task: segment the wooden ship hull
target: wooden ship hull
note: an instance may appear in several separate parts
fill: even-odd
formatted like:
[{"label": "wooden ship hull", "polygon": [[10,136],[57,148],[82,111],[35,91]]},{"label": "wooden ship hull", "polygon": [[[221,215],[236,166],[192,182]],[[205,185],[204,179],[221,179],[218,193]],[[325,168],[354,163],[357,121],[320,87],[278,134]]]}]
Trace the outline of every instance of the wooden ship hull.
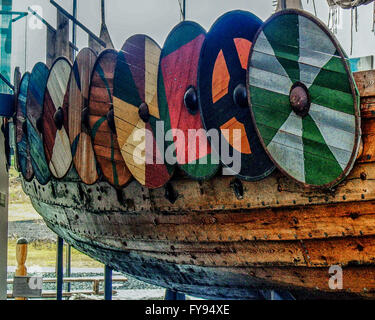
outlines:
[{"label": "wooden ship hull", "polygon": [[[277,169],[262,181],[240,181],[237,177],[218,174],[207,181],[194,180],[177,167],[171,180],[162,187],[154,189],[134,180],[125,186],[114,187],[92,168],[95,183],[83,182],[80,166],[74,165],[63,179],[52,178],[42,186],[35,177],[31,182],[22,178],[23,191],[28,194],[35,209],[42,216],[48,227],[74,247],[112,268],[149,283],[203,298],[256,299],[261,297],[264,290],[290,291],[295,298],[375,298],[375,89],[374,72],[355,74],[362,101],[361,106],[362,143],[356,163],[348,176],[339,184],[329,189],[306,188]],[[329,285],[331,266],[340,266],[343,271],[343,288],[334,290]],[[84,110],[85,103],[77,105],[77,114]],[[111,99],[105,101],[108,106],[112,104],[111,88],[107,88]],[[244,180],[253,180],[256,175],[248,174]],[[110,152],[122,150],[124,142]],[[150,72],[143,66],[142,77]],[[132,105],[124,99],[123,104],[133,109]],[[82,123],[78,116],[74,119],[80,127]],[[80,161],[81,168],[87,166],[87,161]],[[356,132],[355,139],[359,139],[360,133]],[[156,81],[151,84],[155,92]],[[116,116],[116,99],[114,111]]]},{"label": "wooden ship hull", "polygon": [[[243,199],[238,199],[231,185],[232,177],[217,177],[210,181],[201,183],[176,177],[170,184],[179,196],[174,204],[165,198],[165,190],[146,190],[133,181],[120,195],[106,182],[87,186],[73,179],[58,182],[53,180],[43,187],[35,181],[23,184],[24,190],[30,197],[33,205],[49,227],[74,247],[117,270],[127,273],[143,281],[205,298],[252,298],[251,289],[282,289],[307,291],[311,294],[342,294],[374,297],[375,287],[374,245],[375,241],[375,163],[358,163],[346,183],[331,193],[305,192],[277,172],[260,184],[243,182]],[[333,265],[343,266],[343,290],[331,291],[328,286],[329,268]]]},{"label": "wooden ship hull", "polygon": [[[267,289],[288,290],[298,297],[336,298],[351,297],[375,298],[375,181],[374,144],[375,107],[371,87],[373,73],[356,73],[357,82],[362,90],[362,129],[363,146],[361,154],[348,178],[337,187],[329,191],[307,190],[277,171],[267,178],[258,182],[241,182],[233,177],[218,175],[207,182],[194,181],[178,171],[166,187],[154,190],[144,188],[136,181],[119,191],[105,182],[99,182],[91,186],[81,183],[73,168],[63,181],[53,179],[45,186],[40,185],[35,179],[31,182],[22,181],[24,190],[30,197],[33,205],[51,229],[73,246],[97,260],[143,281],[204,298],[220,298],[247,299],[256,298],[254,291]],[[329,288],[329,270],[334,264],[343,268],[343,290],[333,290]]]}]

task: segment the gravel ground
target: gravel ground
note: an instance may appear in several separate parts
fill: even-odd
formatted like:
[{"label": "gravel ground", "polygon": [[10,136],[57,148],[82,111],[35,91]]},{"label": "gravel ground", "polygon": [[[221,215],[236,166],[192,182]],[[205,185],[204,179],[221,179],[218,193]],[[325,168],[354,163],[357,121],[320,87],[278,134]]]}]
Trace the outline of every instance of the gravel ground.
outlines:
[{"label": "gravel ground", "polygon": [[56,234],[51,231],[46,225],[43,220],[26,220],[22,221],[10,221],[8,224],[8,238],[15,239],[22,237],[28,239],[29,242],[38,241],[56,241]]},{"label": "gravel ground", "polygon": [[[128,281],[124,282],[113,283],[113,290],[129,290],[140,289],[145,290],[160,289],[160,287],[154,286],[140,281],[125,275]],[[81,282],[83,283],[71,283],[71,291],[85,291],[92,290],[92,283]],[[91,272],[82,272],[78,273],[72,273],[71,277],[77,278],[86,277],[103,277],[103,273]],[[53,272],[45,272],[41,274],[29,273],[28,276],[42,276],[44,280],[46,278],[56,278],[56,274]],[[54,283],[43,283],[43,290],[56,290],[56,284]],[[12,279],[14,276],[14,272],[8,272],[8,279]],[[120,277],[124,275],[118,273],[114,273],[113,277]],[[104,290],[102,282],[99,290]],[[12,290],[12,286],[8,285],[8,290]],[[68,284],[64,284],[65,288]]]},{"label": "gravel ground", "polygon": [[[12,239],[17,239],[21,237],[28,239],[29,243],[35,241],[45,241],[47,242],[56,241],[56,234],[51,231],[45,224],[43,220],[29,220],[25,221],[17,221],[9,222],[8,229],[8,237]],[[137,290],[139,289],[146,290],[160,289],[160,287],[154,286],[140,281],[126,275],[124,276],[128,278],[128,281],[124,283],[113,283],[113,290]],[[105,275],[101,272],[93,272],[87,269],[87,272],[72,272],[71,277],[102,277]],[[92,290],[92,283],[71,283],[71,291]],[[45,283],[43,286],[43,290],[55,290],[55,284]],[[55,278],[57,275],[53,272],[43,272],[43,278]],[[14,274],[13,272],[8,272],[8,278],[13,278]],[[116,272],[112,276],[122,276],[122,274]],[[11,286],[8,285],[8,290],[11,290]],[[103,284],[101,284],[101,291],[103,288]],[[30,273],[31,276],[36,274]]]}]

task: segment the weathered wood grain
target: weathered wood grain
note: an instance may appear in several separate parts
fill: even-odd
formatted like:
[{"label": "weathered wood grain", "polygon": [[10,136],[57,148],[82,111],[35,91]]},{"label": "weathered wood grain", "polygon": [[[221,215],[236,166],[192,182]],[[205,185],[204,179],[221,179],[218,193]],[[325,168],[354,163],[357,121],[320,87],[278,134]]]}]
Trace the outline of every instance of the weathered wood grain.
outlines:
[{"label": "weathered wood grain", "polygon": [[44,149],[47,162],[52,175],[59,179],[63,178],[68,172],[72,163],[72,157],[69,138],[68,134],[67,119],[62,119],[61,127],[59,130],[54,119],[55,112],[63,112],[62,110],[65,97],[69,83],[69,79],[72,68],[71,63],[65,58],[58,58],[54,63],[50,71],[47,83],[47,88],[45,94],[44,101],[43,124],[44,128],[43,135]]},{"label": "weathered wood grain", "polygon": [[73,65],[72,71],[70,76],[69,85],[68,123],[70,143],[72,152],[73,162],[78,174],[83,182],[89,185],[94,184],[99,178],[97,170],[97,166],[88,123],[84,123],[83,112],[88,110],[90,78],[97,56],[90,48],[84,48],[79,52]]},{"label": "weathered wood grain", "polygon": [[373,143],[374,139],[375,131],[375,73],[374,69],[369,71],[359,72],[354,73],[353,75],[361,97],[361,102],[360,106],[361,114],[362,139],[363,145],[363,149],[361,154],[358,160],[360,162],[371,162],[375,161],[375,144]]},{"label": "weathered wood grain", "polygon": [[[360,158],[345,181],[329,191],[306,189],[277,171],[261,182],[244,182],[240,184],[232,177],[217,177],[205,182],[194,181],[179,172],[169,183],[178,197],[173,204],[165,197],[165,189],[150,190],[135,182],[122,189],[114,188],[105,182],[98,182],[92,187],[66,176],[62,182],[53,179],[45,185],[23,181],[23,188],[30,196],[35,207],[50,227],[72,245],[105,264],[134,276],[144,281],[203,297],[220,298],[226,297],[249,298],[251,290],[268,289],[289,290],[302,296],[375,298],[375,251],[375,167],[373,161],[364,161]],[[329,268],[332,264],[343,266],[343,289],[334,291],[329,288]],[[373,119],[369,118],[362,122],[365,154],[373,154],[369,151],[375,141]],[[93,112],[100,112],[103,101],[96,99],[92,106]],[[99,85],[92,96],[98,98],[105,87]],[[97,135],[101,144],[108,140],[109,134]],[[101,117],[93,114],[91,124]],[[105,149],[100,149],[98,154],[105,154]]]},{"label": "weathered wood grain", "polygon": [[[356,159],[360,142],[360,124],[358,98],[345,55],[339,45],[330,34],[327,28],[311,15],[291,10],[278,13],[270,18],[261,28],[256,39],[249,59],[248,86],[252,113],[259,137],[269,156],[282,172],[308,187],[332,187],[344,179],[349,173]],[[303,87],[308,97],[306,103],[306,114],[300,114],[291,106],[291,92],[295,85]]]},{"label": "weathered wood grain", "polygon": [[[342,265],[344,273],[344,290],[332,292],[337,295],[357,294],[363,297],[372,297],[373,250],[374,236],[366,236],[360,232],[354,236],[342,233],[319,239],[306,235],[307,239],[259,239],[236,238],[238,234],[246,235],[244,231],[233,229],[233,221],[237,221],[239,227],[247,219],[253,219],[253,226],[257,225],[272,228],[272,221],[282,222],[286,220],[280,211],[272,213],[272,209],[254,210],[221,213],[220,223],[216,223],[210,218],[218,216],[201,211],[199,220],[197,213],[173,215],[158,213],[146,213],[139,216],[122,212],[114,212],[112,208],[108,208],[99,215],[89,211],[84,203],[77,203],[77,207],[68,207],[44,202],[42,193],[37,194],[33,190],[32,198],[37,209],[48,222],[63,238],[72,240],[87,253],[103,262],[111,262],[114,267],[137,276],[137,271],[127,267],[136,265],[138,259],[151,267],[152,261],[162,266],[179,266],[167,275],[170,283],[175,275],[183,273],[185,277],[192,273],[191,269],[198,268],[210,273],[211,268],[222,271],[221,277],[211,276],[210,281],[204,284],[201,281],[202,277],[190,278],[190,283],[210,291],[228,277],[232,279],[230,294],[239,294],[239,284],[235,285],[236,279],[248,288],[264,288],[268,286],[293,290],[301,289],[305,291],[314,290],[317,294],[331,291],[328,286],[330,264]],[[298,230],[300,223],[295,221],[303,215],[314,225],[319,221],[327,222],[332,218],[332,226],[337,225],[345,226],[350,230],[352,222],[367,223],[361,220],[363,216],[371,219],[370,211],[374,212],[374,202],[358,203],[358,209],[366,208],[359,217],[355,217],[356,210],[351,203],[342,203],[340,207],[332,204],[333,212],[326,206],[295,207],[291,213],[294,217],[290,224],[289,229]],[[70,191],[67,195],[62,184],[60,197],[56,201],[68,201],[66,195],[74,197],[74,184],[64,187]],[[222,223],[224,228],[216,226],[216,230],[212,228],[211,234],[219,234],[222,238],[208,238],[202,229]],[[145,220],[155,219],[154,223],[149,225],[139,225],[138,217]],[[155,281],[160,285],[162,280],[154,273],[145,281]],[[193,218],[194,231],[185,224],[186,220]],[[250,284],[245,281],[255,276],[260,282]],[[349,220],[341,219],[345,207],[347,211]],[[234,232],[228,239],[224,234],[225,230]],[[191,272],[185,274],[183,270],[183,266],[189,266]],[[176,226],[181,226],[186,230],[184,235]],[[130,184],[129,189],[138,188],[137,184]],[[181,287],[187,289],[188,283],[182,282]],[[92,198],[96,201],[96,193],[91,191]],[[289,213],[291,208],[285,207],[285,214]],[[104,189],[100,194],[106,193],[110,190]],[[164,229],[159,229],[169,220]],[[129,260],[118,258],[129,256]],[[269,219],[269,224],[261,218]],[[330,215],[321,215],[328,211]],[[239,214],[244,219],[238,220]],[[316,225],[317,230],[323,227]],[[88,192],[89,186],[83,192]],[[96,208],[100,207],[92,203]]]},{"label": "weathered wood grain", "polygon": [[[259,18],[249,12],[241,11],[233,11],[225,14],[216,21],[208,33],[203,45],[199,63],[198,82],[198,89],[200,109],[205,130],[215,129],[220,135],[221,145],[211,145],[215,152],[220,156],[223,163],[229,168],[228,172],[245,180],[255,181],[263,179],[274,171],[274,166],[261,145],[250,116],[250,111],[245,100],[242,107],[235,102],[234,95],[235,89],[240,85],[245,86],[246,78],[247,60],[254,37],[262,22]],[[226,159],[230,154],[238,161],[237,166]],[[210,138],[210,143],[214,139]]]},{"label": "weathered wood grain", "polygon": [[[366,98],[375,97],[375,70],[368,70],[370,71],[355,72],[353,75],[358,89],[360,94],[361,98]],[[364,116],[363,114],[360,115]],[[362,112],[364,111],[363,109]]]},{"label": "weathered wood grain", "polygon": [[108,123],[108,114],[113,108],[113,79],[118,55],[117,51],[108,49],[102,52],[99,56],[94,66],[90,84],[89,101],[89,108],[90,114],[89,119],[94,149],[97,161],[106,180],[117,188],[125,186],[130,180],[132,176],[123,159],[120,150],[117,140],[117,134],[110,127]]}]

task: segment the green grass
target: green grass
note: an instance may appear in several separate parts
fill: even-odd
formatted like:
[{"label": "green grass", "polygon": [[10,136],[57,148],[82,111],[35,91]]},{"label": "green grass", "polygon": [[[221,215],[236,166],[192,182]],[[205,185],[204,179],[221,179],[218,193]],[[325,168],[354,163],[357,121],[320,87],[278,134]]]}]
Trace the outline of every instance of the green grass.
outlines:
[{"label": "green grass", "polygon": [[[56,251],[57,253],[56,243],[38,242],[33,242],[28,245],[28,252],[27,256],[26,265],[28,267],[34,266],[35,267],[55,267],[56,263]],[[71,256],[71,261],[72,267],[79,268],[104,268],[103,264],[96,261],[85,255],[73,248],[72,247]],[[17,266],[16,257],[16,240],[8,240],[8,266]],[[64,254],[65,256],[65,249]]]},{"label": "green grass", "polygon": [[[13,166],[9,169],[9,221],[39,220],[42,219],[32,206],[29,197],[23,192],[21,182],[20,173],[17,172]],[[36,241],[29,244],[28,249],[28,255],[26,265],[29,267],[33,266],[44,267],[55,267],[56,261],[56,251],[57,253],[56,243],[44,241]],[[103,265],[78,251],[72,247],[71,257],[72,267],[81,268],[102,268]],[[16,240],[12,239],[8,239],[8,266],[16,266]]]}]

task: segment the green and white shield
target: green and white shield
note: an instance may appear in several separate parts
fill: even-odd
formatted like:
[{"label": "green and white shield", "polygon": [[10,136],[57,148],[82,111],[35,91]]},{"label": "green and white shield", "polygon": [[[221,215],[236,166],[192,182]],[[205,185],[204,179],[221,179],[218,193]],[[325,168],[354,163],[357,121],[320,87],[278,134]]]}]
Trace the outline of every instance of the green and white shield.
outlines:
[{"label": "green and white shield", "polygon": [[248,80],[248,90],[253,119],[262,143],[275,165],[283,172],[297,181],[311,187],[333,187],[348,175],[353,166],[359,149],[360,135],[359,99],[354,81],[348,65],[347,57],[334,37],[322,23],[308,13],[294,10],[286,10],[272,16],[259,31],[249,57]]}]

